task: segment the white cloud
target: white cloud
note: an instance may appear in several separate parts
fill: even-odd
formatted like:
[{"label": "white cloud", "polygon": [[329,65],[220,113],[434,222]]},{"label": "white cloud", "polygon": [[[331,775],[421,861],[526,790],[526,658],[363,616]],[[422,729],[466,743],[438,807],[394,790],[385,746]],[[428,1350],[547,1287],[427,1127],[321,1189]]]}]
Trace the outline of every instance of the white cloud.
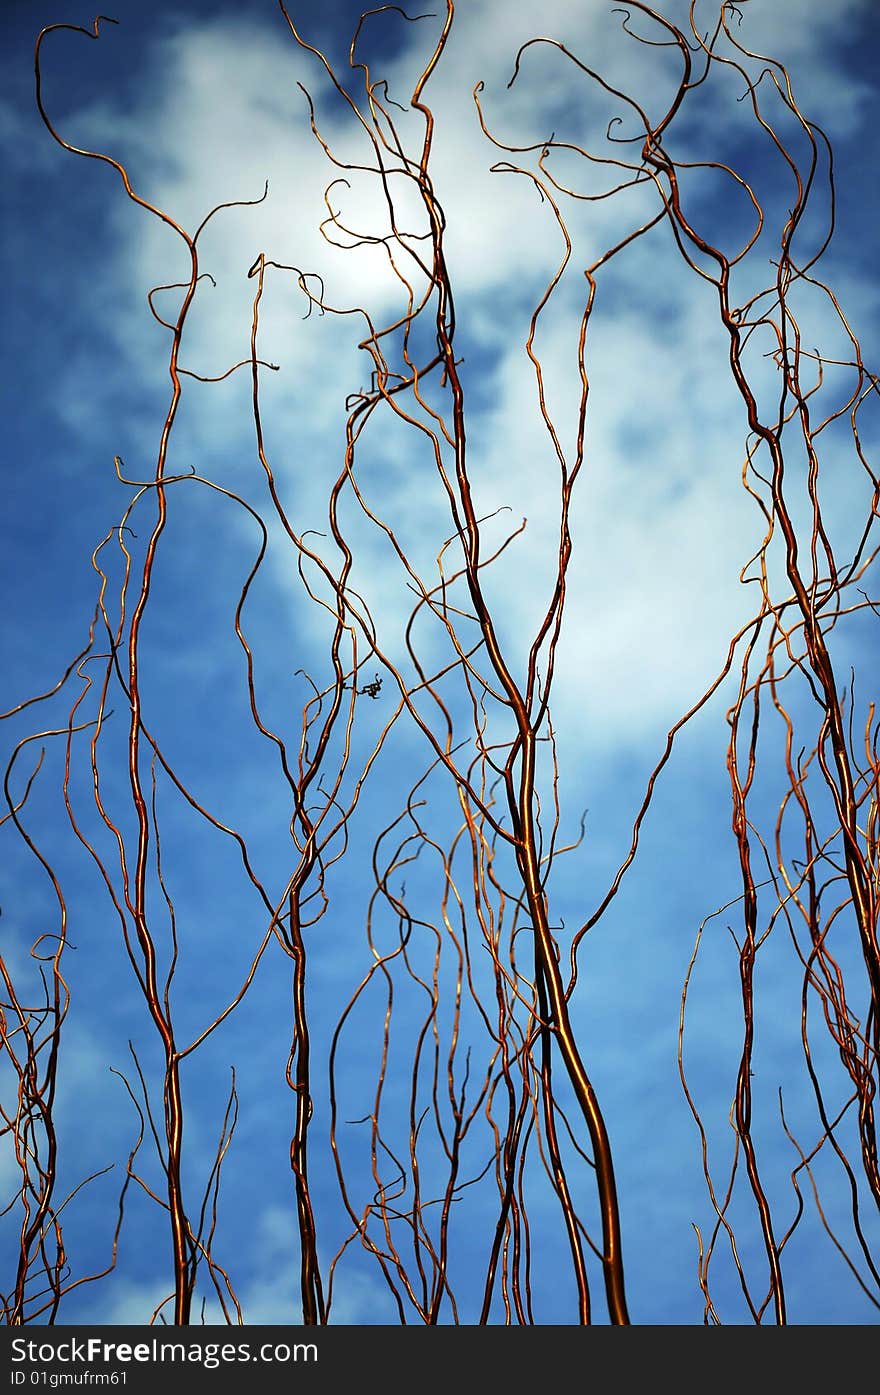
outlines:
[{"label": "white cloud", "polygon": [[[622,280],[600,285],[587,359],[592,381],[587,457],[573,515],[576,547],[556,704],[570,716],[586,713],[605,739],[655,730],[674,720],[713,676],[727,646],[717,638],[743,622],[751,602],[737,576],[761,538],[762,520],[740,488],[744,413],[725,375],[726,341],[704,285],[675,271],[676,253],[664,258],[661,233],[630,254],[631,300],[618,311]],[[558,515],[555,462],[536,408],[534,376],[522,349],[529,313],[562,255],[562,237],[530,181],[488,172],[498,152],[480,137],[470,90],[482,78],[487,118],[510,140],[535,139],[582,120],[578,106],[599,89],[547,45],[528,51],[518,84],[507,92],[514,51],[533,32],[533,15],[483,6],[461,10],[446,56],[424,91],[436,117],[434,181],[446,215],[460,326],[472,347],[471,470],[480,507],[507,505],[530,525],[489,584],[505,630],[523,654],[551,584]],[[135,147],[146,193],[191,228],[218,200],[255,196],[268,176],[271,196],[259,207],[222,212],[204,236],[204,265],[218,283],[200,290],[185,342],[185,363],[210,374],[247,355],[253,283],[245,274],[257,251],[324,275],[328,302],[343,307],[366,302],[378,324],[402,309],[401,292],[380,249],[336,252],[319,235],[322,190],[336,174],[309,131],[299,79],[315,94],[320,130],[343,159],[358,160],[371,154],[343,103],[285,33],[223,19],[182,28],[152,55],[150,98],[138,89],[123,135],[138,131]],[[326,528],[326,488],[341,464],[344,395],[365,383],[370,363],[353,348],[364,327],[359,318],[301,320],[304,300],[277,272],[266,280],[260,352],[284,366],[277,378],[265,373],[264,408],[269,453],[297,526]],[[570,271],[538,335],[551,409],[569,454],[573,444],[577,382],[574,353],[585,263],[642,217],[630,197],[573,208],[572,229],[579,237]],[[388,413],[376,420],[363,449],[365,490],[435,581],[433,558],[451,527],[439,514],[429,454],[390,426]],[[636,44],[621,31],[620,17],[560,0],[541,13],[544,32],[567,42],[613,82],[638,88],[647,65],[660,64],[664,81],[650,92],[652,113],[661,109],[677,54]],[[838,83],[826,10],[801,5],[794,25],[790,6],[748,6],[741,32],[790,56],[821,105],[825,84]],[[196,413],[182,425],[179,448],[199,466],[210,441],[215,467],[237,483],[257,469],[243,387],[205,389],[205,426]],[[412,599],[390,547],[346,510],[343,516],[365,559],[355,576],[391,633],[400,629]],[[144,223],[141,235],[122,248],[114,276],[141,287],[185,273],[185,261],[158,223]],[[380,236],[389,226],[377,180],[355,173],[331,197],[351,226]],[[404,101],[437,27],[434,21],[412,27],[388,69],[390,93]],[[144,311],[118,322],[127,364],[156,343]],[[106,102],[80,114],[76,127],[99,146],[117,120]],[[406,226],[423,226],[423,216],[404,195]],[[840,22],[856,19],[863,6],[848,0]],[[400,116],[401,129],[418,130],[420,117]],[[601,120],[624,108],[611,97]],[[669,7],[681,21],[687,7]]]}]

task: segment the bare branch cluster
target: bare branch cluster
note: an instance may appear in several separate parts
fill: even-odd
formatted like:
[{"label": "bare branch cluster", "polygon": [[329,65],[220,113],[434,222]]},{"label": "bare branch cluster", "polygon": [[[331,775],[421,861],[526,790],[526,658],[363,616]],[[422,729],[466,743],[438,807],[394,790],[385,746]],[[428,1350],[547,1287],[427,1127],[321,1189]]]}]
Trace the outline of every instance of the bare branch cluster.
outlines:
[{"label": "bare branch cluster", "polygon": [[[41,47],[59,29],[98,39],[101,26],[50,25],[36,42],[37,102],[48,131],[67,152],[109,165],[145,216],[162,222],[187,249],[189,279],[150,290],[149,311],[169,336],[170,395],[151,478],[132,480],[117,456],[116,477],[130,501],[92,554],[99,596],[87,643],[52,689],[17,706],[6,718],[67,698],[66,719],[19,741],[6,768],[4,825],[28,847],[56,897],[58,926],[38,938],[27,965],[3,951],[2,1045],[16,1090],[1,1114],[22,1178],[6,1210],[21,1216],[19,1259],[5,1321],[55,1321],[64,1293],[113,1269],[130,1183],[148,1195],[169,1227],[169,1295],[151,1316],[189,1323],[198,1294],[212,1293],[227,1322],[244,1320],[228,1265],[215,1256],[222,1167],[233,1145],[239,1101],[234,1073],[211,1167],[198,1193],[185,1179],[185,1071],[204,1045],[242,1007],[262,966],[279,953],[290,976],[290,1153],[304,1323],[330,1322],[336,1274],[352,1246],[371,1256],[402,1322],[534,1322],[535,1197],[553,1197],[567,1240],[579,1322],[591,1322],[598,1276],[611,1322],[628,1323],[621,1221],[612,1145],[574,1013],[581,951],[637,860],[644,823],[679,733],[721,691],[733,693],[727,714],[731,826],[742,887],[700,927],[682,994],[678,1041],[680,1079],[697,1127],[714,1221],[699,1237],[698,1278],[707,1323],[721,1321],[711,1281],[725,1245],[753,1320],[787,1321],[783,1256],[805,1213],[805,1176],[821,1219],[860,1290],[880,1307],[880,1276],[863,1210],[880,1206],[875,1100],[880,1052],[878,718],[834,658],[836,628],[871,616],[879,480],[866,459],[860,425],[878,390],[843,308],[818,271],[834,227],[834,176],[826,134],[801,112],[787,68],[744,45],[737,8],[725,3],[706,32],[693,5],[688,33],[637,0],[619,14],[632,44],[673,55],[678,76],[663,104],[619,89],[559,40],[536,37],[514,53],[510,86],[525,84],[539,49],[621,112],[595,146],[551,136],[526,145],[505,142],[479,84],[473,95],[478,128],[499,156],[492,169],[528,179],[541,199],[558,261],[531,309],[525,344],[538,410],[558,471],[545,485],[558,522],[558,549],[541,614],[518,659],[509,648],[491,576],[524,532],[480,513],[467,433],[468,411],[444,208],[434,181],[435,118],[429,94],[456,20],[449,0],[405,107],[360,55],[367,26],[417,20],[393,5],[363,14],[350,45],[350,74],[338,73],[279,1],[290,41],[313,61],[366,144],[359,164],[337,154],[307,93],[312,132],[337,172],[325,191],[324,239],[383,259],[399,286],[400,314],[378,323],[368,304],[340,304],[319,276],[259,252],[247,273],[253,285],[249,354],[214,378],[182,362],[188,318],[205,279],[199,242],[211,219],[244,200],[214,207],[193,234],[135,190],[120,160],[67,142],[43,103]],[[606,269],[646,239],[667,235],[690,273],[711,288],[748,434],[741,477],[764,534],[740,575],[755,603],[712,682],[671,728],[633,814],[629,847],[564,946],[553,906],[554,874],[577,859],[586,831],[565,835],[566,793],[550,706],[570,584],[573,500],[588,456],[590,326]],[[289,860],[281,879],[259,873],[260,849],[207,805],[155,734],[143,636],[175,500],[189,490],[208,491],[247,519],[259,542],[232,611],[252,727],[275,753],[288,807]],[[138,1123],[122,1186],[107,1270],[73,1277],[62,1238],[57,1185],[56,1082],[70,995],[63,971],[69,918],[61,882],[28,826],[28,807],[47,745],[63,751],[62,803],[69,826],[101,876],[163,1063],[148,1072],[134,1049],[123,1081]],[[349,394],[322,539],[299,524],[267,445],[262,406],[261,309],[289,281],[311,311],[358,324],[370,385]],[[207,827],[224,840],[263,909],[245,974],[196,1031],[180,1029],[173,988],[188,953],[163,859],[162,804],[173,797],[187,807],[192,839]],[[800,965],[799,1004],[805,1087],[815,1097],[816,1133],[800,1140],[778,1108],[792,1150],[791,1195],[780,1201],[767,1187],[752,1119],[758,972],[764,946],[788,934]],[[265,716],[246,614],[272,533],[288,551],[291,575],[328,627],[323,679],[299,675],[307,690],[293,738]],[[686,1010],[706,926],[733,910],[742,1043],[730,1099],[731,1156],[721,1164],[686,1069]],[[186,379],[211,382],[249,373],[259,503],[199,473],[173,473],[168,455]],[[654,200],[651,213],[586,265],[574,364],[579,385],[574,421],[561,422],[550,405],[539,333],[573,267],[572,211],[600,200],[626,201],[635,189]],[[326,1065],[315,1071],[310,991],[353,840],[371,814],[374,840],[359,981],[338,1012]],[[731,162],[678,158],[691,105],[714,83],[750,109],[756,136],[787,182],[788,211],[774,229],[775,205]],[[363,444],[391,421],[407,433],[413,460],[437,491],[439,547],[429,572],[406,542],[362,458]],[[358,590],[355,515],[387,545],[411,598],[400,637]],[[866,486],[869,506],[844,556],[827,505],[825,443]],[[690,185],[701,171],[725,180],[750,209],[751,228],[736,246],[721,245]],[[333,1162],[347,1230],[328,1262],[309,1164],[317,1147]],[[386,234],[349,226],[335,196],[353,174],[373,179],[387,211]],[[404,806],[386,819],[372,792],[401,732],[416,755]],[[482,1218],[479,1281],[465,1296],[454,1278],[459,1215]],[[848,1236],[826,1216],[818,1179],[818,1156],[833,1156],[851,1202]],[[802,340],[802,308],[820,304],[848,349],[832,358]],[[757,1278],[736,1243],[742,1188],[758,1221],[767,1269]],[[776,252],[766,285],[755,255],[771,232]],[[139,1158],[142,1143],[154,1148],[162,1183],[154,1186]],[[764,788],[783,782],[769,826]],[[32,772],[16,795],[18,762],[31,760]],[[825,1032],[837,1066],[815,1042]],[[314,1141],[319,1113],[329,1137]]]}]

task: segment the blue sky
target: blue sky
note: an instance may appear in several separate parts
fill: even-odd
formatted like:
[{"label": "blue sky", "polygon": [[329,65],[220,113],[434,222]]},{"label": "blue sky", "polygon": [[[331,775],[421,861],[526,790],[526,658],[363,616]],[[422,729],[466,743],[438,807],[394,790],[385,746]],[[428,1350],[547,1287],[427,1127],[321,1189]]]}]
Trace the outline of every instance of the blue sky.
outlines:
[{"label": "blue sky", "polygon": [[[629,848],[633,820],[670,728],[712,682],[756,598],[739,574],[762,543],[763,518],[741,483],[746,426],[713,289],[686,269],[667,230],[659,227],[603,269],[590,328],[587,458],[572,510],[574,553],[553,693],[562,843],[586,835],[554,868],[549,906],[562,948],[601,902]],[[184,243],[127,198],[111,167],[61,151],[39,120],[33,93],[32,43],[42,24],[91,22],[74,4],[9,3],[0,122],[5,139],[4,448],[2,711],[53,685],[85,641],[99,581],[89,558],[132,499],[112,461],[134,480],[152,479],[168,395],[168,333],[149,316],[146,292],[189,275]],[[60,31],[44,45],[44,102],[67,141],[123,160],[136,190],[192,231],[219,201],[267,199],[217,214],[201,240],[201,281],[183,341],[183,365],[211,377],[250,355],[254,260],[260,253],[322,277],[328,305],[366,307],[377,324],[401,312],[401,291],[378,248],[332,249],[318,231],[334,170],[309,130],[306,86],[323,136],[344,161],[357,163],[368,147],[314,58],[297,50],[274,3],[119,4],[98,42]],[[504,154],[482,136],[471,94],[478,80],[486,125],[508,146],[567,140],[598,149],[620,107],[549,46],[530,50],[511,90],[513,56],[537,24],[655,112],[673,88],[674,54],[632,42],[610,5],[551,0],[535,15],[495,2],[460,7],[446,54],[426,90],[437,119],[432,179],[446,215],[475,500],[490,548],[525,517],[528,526],[487,574],[486,589],[511,666],[520,674],[552,580],[558,525],[556,467],[524,345],[533,309],[564,254],[561,234],[531,179],[489,169]],[[631,1316],[640,1323],[701,1324],[695,1225],[707,1236],[715,1219],[676,1062],[680,996],[699,925],[740,891],[726,764],[728,682],[678,737],[620,892],[583,943],[572,1016],[607,1122],[615,1155]],[[262,540],[254,518],[206,483],[173,484],[140,651],[146,722],[182,780],[217,820],[242,832],[271,900],[291,875],[290,800],[273,745],[254,731],[233,612]],[[110,1164],[63,1212],[73,1278],[107,1264],[124,1164],[138,1120],[118,1073],[133,1081],[130,1040],[160,1111],[160,1056],[106,887],[63,812],[64,738],[26,746],[9,780],[19,800],[42,743],[47,755],[20,819],[64,886],[70,929],[64,965],[71,992],[58,1070],[59,1197]],[[185,1188],[198,1212],[235,1067],[240,1117],[224,1165],[214,1254],[232,1276],[247,1322],[299,1322],[297,1238],[288,1154],[293,1104],[283,1077],[291,1034],[290,963],[272,941],[241,1004],[184,1065]],[[872,360],[877,347],[876,190],[868,155],[879,112],[871,4],[748,0],[739,31],[750,45],[789,64],[800,107],[828,132],[835,150],[837,232],[821,267]],[[295,553],[272,514],[256,452],[248,367],[215,385],[186,379],[168,467],[240,495],[267,520],[267,552],[243,611],[262,719],[296,748],[307,671],[319,688],[328,681],[328,620],[298,579]],[[291,272],[267,272],[260,324],[261,402],[267,450],[288,516],[330,565],[326,497],[342,461],[347,397],[369,385],[362,316],[311,314]],[[375,887],[373,848],[431,762],[414,722],[397,720],[365,784],[346,852],[327,872],[328,910],[308,941],[313,1064],[312,1187],[324,1267],[351,1233],[328,1142],[327,1060],[339,1014],[374,961],[364,932]],[[180,946],[173,1005],[179,1040],[194,1040],[235,995],[267,930],[267,915],[228,836],[205,825],[161,776],[157,788],[165,876],[175,904]],[[821,1132],[799,1042],[802,975],[782,918],[759,954],[754,1133],[781,1233],[797,1209],[790,1174],[798,1159],[779,1122],[779,1089],[793,1133],[810,1148]],[[742,1041],[734,907],[707,924],[689,995],[684,1058],[721,1188],[735,1140],[728,1118]],[[656,193],[645,187],[595,203],[560,196],[574,251],[536,339],[562,449],[574,453],[584,267],[656,210]],[[733,72],[695,92],[674,130],[679,160],[726,160],[754,185],[767,230],[737,274],[742,300],[766,280],[793,191],[781,161],[757,134]],[[453,530],[426,444],[386,411],[358,442],[358,482],[422,576],[438,582],[436,556]],[[60,1310],[67,1322],[146,1322],[171,1288],[169,1231],[155,1202],[133,1185],[113,1274],[72,1290]],[[806,1185],[804,1216],[782,1259],[792,1322],[876,1322],[880,1295],[859,1261],[867,1296],[828,1236]],[[383,653],[403,666],[412,592],[386,535],[366,520],[348,491],[339,516],[355,558],[352,582],[374,615]],[[11,819],[0,830],[3,957],[21,983],[36,983],[27,947],[59,926],[56,897]],[[577,1321],[565,1232],[533,1142],[528,1167],[536,1322]],[[369,1114],[381,1049],[385,987],[377,974],[347,1021],[336,1052],[340,1119]],[[449,1266],[462,1322],[476,1321],[498,1194],[491,1174],[454,1203]],[[431,846],[390,880],[416,918],[411,964],[430,979],[439,935],[442,985],[452,987],[454,949],[443,928],[443,867]],[[871,488],[843,429],[823,439],[822,506],[839,555],[846,558],[870,512]],[[398,964],[384,1121],[389,1148],[406,1150],[408,1057],[424,1020],[423,991]],[[366,31],[366,52],[404,106],[438,27],[385,15]],[[336,1268],[332,1321],[394,1323],[398,1312],[373,1258],[355,1241]],[[682,186],[707,237],[743,239],[749,199],[717,173],[693,171]],[[101,735],[101,791],[131,848],[133,834],[123,693]],[[864,615],[836,627],[833,652],[843,683],[854,666],[860,714],[876,692],[876,643]],[[751,811],[766,839],[785,787],[781,723],[766,716]],[[757,1215],[740,1169],[732,1206],[741,1263],[760,1302],[767,1270]],[[305,4],[296,16],[305,36],[344,66],[355,7]],[[116,853],[92,801],[87,733],[75,738],[70,801],[109,868]],[[359,1215],[373,1196],[367,1125],[346,1122],[338,1135],[351,1204]],[[332,194],[347,225],[382,235],[387,215],[373,179],[361,171]],[[849,351],[828,300],[806,288],[796,303],[805,341],[840,359]],[[378,700],[357,703],[347,791],[394,708],[388,673]],[[851,1248],[849,1183],[825,1147],[815,1170],[825,1215]],[[67,726],[76,680],[54,700],[5,722],[7,753],[31,733]],[[435,770],[421,790],[434,839],[448,845],[461,820],[453,786]],[[711,1273],[712,1300],[724,1322],[750,1320],[735,1268],[721,1243]],[[801,744],[815,741],[816,711],[796,673],[785,690]],[[559,150],[550,166],[560,181],[597,192],[609,177]],[[486,1068],[487,1039],[474,1008],[465,1011],[457,1070],[470,1046],[475,1080]],[[845,1083],[814,1006],[817,1055],[832,1103],[845,1100]],[[863,1008],[853,925],[841,917],[837,953]],[[448,640],[422,620],[415,641],[426,667],[449,661]],[[492,1157],[491,1130],[475,1121],[463,1169],[476,1176]],[[587,1230],[597,1227],[591,1174],[568,1150]],[[423,1131],[423,1186],[443,1186],[443,1167],[429,1121]],[[803,244],[822,237],[828,169],[821,165]],[[129,519],[136,569],[152,522],[149,492]],[[460,740],[473,742],[465,696],[450,678],[445,689]],[[778,396],[777,375],[758,347],[751,362],[763,404]],[[102,552],[113,615],[123,558],[112,537]],[[0,1231],[4,1276],[14,1272],[18,1218],[13,1208]],[[828,367],[822,402],[846,400],[852,370]],[[371,923],[385,950],[400,931],[380,897]],[[171,941],[156,878],[150,900],[164,963]],[[397,213],[415,231],[425,218],[401,186]],[[866,1189],[861,1217],[876,1259],[879,1230]],[[147,1139],[138,1158],[149,1186],[163,1185]],[[221,1317],[204,1275],[196,1293],[210,1322]],[[860,421],[865,454],[877,443],[870,402]],[[0,1174],[11,1197],[18,1169],[7,1148]],[[767,556],[772,590],[785,585],[776,547]],[[603,1321],[601,1276],[592,1268],[596,1321]],[[503,713],[491,710],[489,732],[506,740]],[[688,7],[668,1],[661,12],[686,23]],[[437,1029],[446,1051],[452,1024],[443,1007]],[[403,134],[420,130],[412,113],[398,113]],[[830,813],[816,790],[819,828]],[[488,985],[488,955],[473,951]]]}]

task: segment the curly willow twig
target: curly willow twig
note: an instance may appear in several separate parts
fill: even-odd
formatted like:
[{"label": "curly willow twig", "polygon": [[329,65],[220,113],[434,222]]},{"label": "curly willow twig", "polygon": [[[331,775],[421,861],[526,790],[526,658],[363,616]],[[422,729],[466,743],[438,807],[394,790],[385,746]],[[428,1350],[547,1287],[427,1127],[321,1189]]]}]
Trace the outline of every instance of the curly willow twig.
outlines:
[{"label": "curly willow twig", "polygon": [[[829,139],[799,108],[787,68],[745,46],[732,4],[704,31],[693,2],[688,32],[639,0],[619,12],[633,50],[665,49],[678,71],[664,102],[617,88],[560,40],[536,36],[513,53],[510,87],[525,83],[538,54],[618,113],[595,145],[557,138],[511,144],[486,115],[483,83],[474,89],[475,124],[497,159],[493,173],[526,178],[541,201],[558,264],[532,306],[524,345],[541,423],[557,469],[558,548],[540,615],[518,659],[491,579],[521,539],[524,523],[498,539],[498,513],[481,515],[467,431],[470,410],[436,162],[431,82],[444,65],[457,14],[447,0],[405,106],[359,54],[372,24],[429,20],[388,4],[362,14],[343,77],[278,2],[290,39],[323,78],[364,145],[363,161],[341,157],[306,92],[312,134],[339,175],[327,185],[321,234],[330,246],[371,251],[391,272],[402,308],[382,324],[368,305],[338,304],[322,278],[259,252],[247,273],[253,285],[249,352],[224,372],[208,377],[181,363],[189,316],[204,283],[200,239],[213,216],[263,199],[218,204],[192,233],[135,190],[124,163],[66,140],[44,105],[40,58],[47,36],[63,30],[97,40],[101,28],[55,23],[39,33],[35,55],[37,108],[63,150],[112,167],[134,205],[170,230],[187,251],[189,279],[151,288],[147,307],[169,337],[170,392],[152,474],[142,481],[115,470],[131,500],[92,554],[100,595],[87,643],[53,688],[2,715],[11,720],[76,688],[63,721],[20,739],[5,770],[6,823],[40,865],[57,900],[58,927],[32,947],[42,986],[34,998],[14,955],[1,960],[0,1038],[16,1089],[1,1114],[22,1180],[10,1204],[21,1217],[16,1277],[3,1306],[7,1323],[55,1319],[66,1292],[113,1269],[132,1180],[168,1222],[170,1289],[152,1319],[190,1323],[200,1276],[207,1278],[227,1322],[245,1320],[229,1271],[215,1256],[221,1170],[232,1148],[240,1101],[235,1073],[200,1202],[185,1167],[186,1073],[202,1048],[243,1007],[271,953],[281,952],[291,979],[290,1051],[281,1067],[293,1099],[290,1146],[303,1323],[328,1323],[341,1265],[355,1244],[377,1265],[400,1320],[535,1322],[533,1270],[542,1239],[529,1208],[542,1189],[554,1198],[569,1254],[579,1323],[593,1321],[590,1273],[598,1266],[611,1323],[629,1322],[618,1192],[611,1142],[575,1014],[580,953],[637,860],[643,825],[679,734],[722,688],[730,693],[726,758],[740,892],[701,926],[682,992],[678,1039],[679,1077],[697,1128],[713,1217],[711,1234],[696,1227],[705,1322],[722,1321],[710,1281],[725,1243],[751,1319],[787,1321],[783,1254],[805,1213],[802,1173],[809,1178],[820,1222],[868,1300],[880,1307],[880,1276],[862,1211],[866,1193],[880,1207],[875,1099],[880,1053],[880,761],[876,710],[843,685],[834,654],[833,631],[852,617],[869,620],[880,482],[864,456],[859,423],[879,390],[839,301],[816,272],[833,230],[835,198]],[[633,815],[630,845],[606,889],[593,890],[564,962],[551,907],[560,863],[574,865],[586,832],[564,844],[565,772],[560,766],[550,704],[570,584],[573,498],[587,455],[590,335],[606,269],[666,230],[687,272],[712,288],[748,435],[741,482],[757,508],[763,539],[740,576],[758,599],[714,679],[671,728]],[[18,762],[32,743],[63,750],[65,816],[101,877],[163,1064],[158,1074],[132,1046],[135,1077],[121,1076],[140,1126],[126,1169],[108,1269],[71,1280],[59,1218],[56,1080],[71,992],[64,974],[69,912],[61,881],[26,824],[42,753],[20,794],[12,788]],[[175,501],[197,489],[237,511],[259,541],[232,613],[251,723],[276,758],[289,813],[286,871],[260,874],[262,850],[208,807],[177,769],[150,714],[143,629],[153,610]],[[325,495],[328,537],[319,543],[295,518],[264,427],[260,344],[263,301],[286,281],[329,320],[359,324],[371,383],[348,397],[338,463]],[[191,952],[170,891],[162,807],[173,796],[196,822],[224,838],[263,909],[246,971],[219,1011],[183,1032],[172,988]],[[753,1126],[758,971],[762,947],[788,933],[802,971],[800,1039],[819,1132],[800,1143],[778,1097],[782,1128],[795,1155],[790,1219],[768,1180]],[[730,1106],[732,1153],[723,1185],[716,1181],[715,1139],[685,1073],[685,1013],[706,925],[735,906],[741,1044]],[[308,685],[295,739],[272,726],[258,697],[257,660],[243,618],[271,540],[287,549],[301,597],[329,624],[324,677]],[[373,789],[406,731],[408,795],[373,835],[364,971],[328,1033],[312,1014],[312,986],[338,889]],[[257,475],[237,492],[200,473],[172,474],[168,455],[187,378],[212,384],[249,369]],[[583,267],[574,361],[579,392],[568,423],[551,407],[540,343],[545,317],[572,285],[575,211],[603,199],[625,204],[634,190],[651,210]],[[694,94],[712,84],[736,92],[787,186],[788,210],[774,234],[774,204],[731,163],[681,158]],[[421,489],[435,488],[438,549],[431,572],[419,561],[363,457],[382,420],[405,431]],[[836,557],[819,450],[842,432],[871,499],[853,551]],[[399,636],[355,587],[364,527],[382,542],[408,589],[408,614]],[[722,245],[690,183],[697,171],[717,174],[748,207],[749,230],[736,246]],[[477,1283],[456,1289],[457,1221],[478,1198],[487,1223]],[[337,198],[355,174],[374,182],[386,211],[386,233],[349,226]],[[802,343],[800,301],[820,301],[850,348],[834,359]],[[818,1156],[839,1163],[851,1201],[852,1239],[845,1241],[820,1198]],[[335,1170],[346,1230],[329,1262],[321,1235],[337,1232],[314,1188],[314,1148]],[[741,1163],[767,1272],[756,1282],[737,1241]],[[824,1025],[846,1082],[846,1102],[816,1063],[815,1034]],[[785,784],[769,826],[757,791],[765,768]],[[352,1037],[372,1080],[354,1099],[347,1053]],[[776,238],[772,278],[760,287],[755,255],[771,232]],[[149,1138],[164,1180],[155,1187],[137,1157]],[[815,205],[825,181],[827,232],[815,243]],[[328,1079],[315,1076],[315,1039],[328,1042]],[[76,771],[85,770],[94,807],[86,818]],[[111,772],[122,758],[128,775],[125,807]],[[156,309],[158,294],[180,294],[177,314]],[[383,714],[364,738],[362,716],[376,702]],[[133,519],[147,514],[147,533],[135,542]],[[318,1112],[330,1134],[313,1141]]]}]

